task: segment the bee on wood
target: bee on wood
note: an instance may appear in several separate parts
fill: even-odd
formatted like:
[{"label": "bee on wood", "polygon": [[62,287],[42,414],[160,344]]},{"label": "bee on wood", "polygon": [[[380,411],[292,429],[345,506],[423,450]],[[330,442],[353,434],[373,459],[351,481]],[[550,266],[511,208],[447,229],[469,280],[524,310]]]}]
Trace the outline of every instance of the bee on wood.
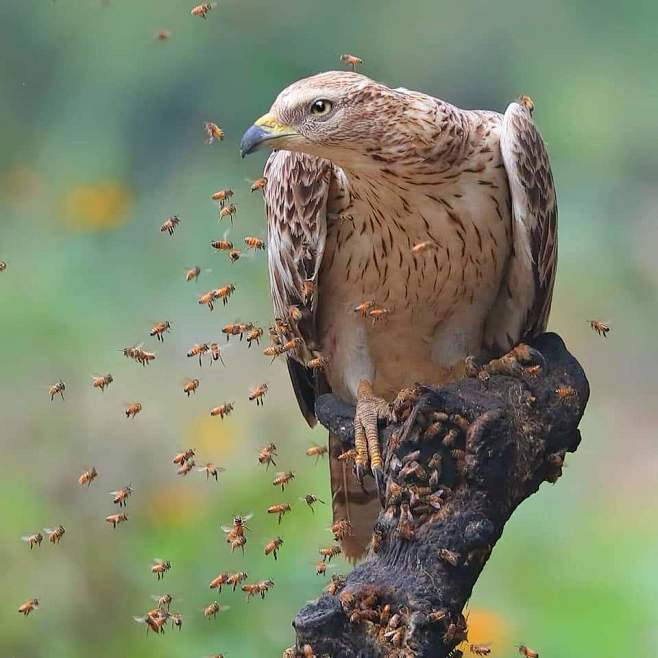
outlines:
[{"label": "bee on wood", "polygon": [[454,567],[458,566],[461,559],[461,557],[459,553],[450,550],[446,548],[440,548],[437,552],[439,559],[449,564]]},{"label": "bee on wood", "polygon": [[18,612],[22,615],[27,616],[34,610],[38,608],[40,604],[39,599],[35,598],[29,599],[18,608]]},{"label": "bee on wood", "polygon": [[196,281],[201,272],[201,268],[197,266],[192,267],[185,270],[185,280],[188,282],[192,281]]},{"label": "bee on wood", "polygon": [[313,494],[308,493],[299,500],[304,501],[309,507],[314,514],[313,505],[317,502],[324,504],[326,503]]},{"label": "bee on wood", "polygon": [[286,513],[291,511],[291,506],[288,504],[277,504],[267,508],[267,513],[272,514],[278,514],[278,523],[280,524],[283,517]]},{"label": "bee on wood", "polygon": [[319,459],[323,456],[327,454],[328,450],[327,446],[323,446],[315,444],[306,449],[305,454],[311,457],[315,457],[315,463],[317,463]]},{"label": "bee on wood", "polygon": [[282,344],[279,349],[284,353],[297,351],[304,343],[303,339],[300,337],[295,337]]},{"label": "bee on wood", "polygon": [[93,481],[98,475],[97,470],[92,465],[92,468],[83,472],[79,477],[78,481],[81,486],[85,486],[89,487]]},{"label": "bee on wood", "polygon": [[345,64],[351,66],[353,71],[356,71],[357,66],[363,64],[364,60],[352,54],[347,53],[340,56],[340,61]]},{"label": "bee on wood", "polygon": [[151,567],[151,573],[156,574],[157,581],[163,579],[167,571],[171,569],[171,562],[168,560],[155,559]]},{"label": "bee on wood", "polygon": [[255,327],[247,333],[246,338],[247,343],[250,348],[253,342],[260,346],[260,339],[263,335],[263,329],[259,327]]},{"label": "bee on wood", "polygon": [[354,308],[354,312],[359,314],[363,318],[365,319],[370,311],[376,307],[374,300],[366,300]]},{"label": "bee on wood", "polygon": [[30,551],[35,546],[39,547],[43,539],[43,535],[39,532],[21,537],[21,541],[29,545]]},{"label": "bee on wood", "polygon": [[133,418],[142,411],[142,404],[139,402],[134,402],[127,405],[125,412],[126,418]]},{"label": "bee on wood", "polygon": [[232,263],[236,262],[240,259],[241,255],[242,252],[238,249],[232,249],[229,253],[228,258],[229,256],[229,261]]},{"label": "bee on wood", "polygon": [[210,416],[218,416],[222,419],[227,416],[233,411],[234,407],[233,403],[228,403],[226,402],[210,410]]},{"label": "bee on wood", "polygon": [[197,344],[193,345],[187,353],[187,358],[198,357],[200,367],[202,364],[202,356],[207,353],[208,353],[210,349],[207,343]]},{"label": "bee on wood", "polygon": [[218,602],[214,601],[207,606],[203,610],[203,615],[208,619],[212,618],[214,619],[218,613],[227,610],[229,606],[220,606]]},{"label": "bee on wood", "polygon": [[169,217],[161,224],[160,230],[162,233],[167,232],[171,236],[173,236],[175,230],[180,223],[180,218],[176,215]]},{"label": "bee on wood", "polygon": [[62,538],[65,533],[65,529],[61,524],[52,529],[48,528],[44,528],[44,532],[49,542],[55,544],[59,544]]},{"label": "bee on wood", "polygon": [[334,522],[331,528],[331,531],[334,537],[335,541],[340,541],[344,539],[352,534],[352,526],[349,520],[342,519]]},{"label": "bee on wood", "polygon": [[378,553],[383,543],[384,539],[384,533],[383,529],[379,524],[375,524],[371,538],[370,545],[373,553]]},{"label": "bee on wood", "polygon": [[489,642],[485,644],[469,644],[469,650],[471,654],[478,656],[486,656],[491,654],[491,646]]},{"label": "bee on wood", "polygon": [[260,464],[266,464],[266,470],[269,469],[270,463],[276,467],[276,463],[273,458],[277,453],[277,449],[275,443],[270,443],[265,446],[259,449],[259,455],[258,460]]},{"label": "bee on wood", "polygon": [[197,468],[197,472],[205,472],[207,481],[211,477],[218,481],[218,476],[220,472],[225,472],[225,468],[219,467],[212,463],[207,463],[205,466]]},{"label": "bee on wood", "polygon": [[125,508],[127,504],[127,500],[132,494],[134,490],[131,485],[129,485],[118,490],[110,492],[113,497],[113,503],[118,504],[120,508]]},{"label": "bee on wood", "polygon": [[207,144],[211,145],[218,142],[222,141],[224,137],[224,131],[216,124],[212,122],[205,122],[204,127],[207,137]]},{"label": "bee on wood", "polygon": [[418,243],[413,246],[411,251],[415,254],[421,253],[437,247],[438,246],[435,242],[431,241],[425,241]]},{"label": "bee on wood", "polygon": [[271,540],[265,544],[264,551],[265,556],[272,554],[276,562],[277,558],[278,551],[283,543],[283,539],[276,537]]},{"label": "bee on wood", "polygon": [[221,207],[219,214],[219,219],[221,220],[227,217],[233,222],[233,217],[237,212],[237,208],[235,204],[231,202],[231,204]]},{"label": "bee on wood", "polygon": [[539,658],[539,653],[535,650],[531,649],[524,645],[519,645],[518,652],[526,658]]},{"label": "bee on wood", "polygon": [[341,554],[341,547],[337,545],[333,546],[325,547],[318,549],[323,561],[327,561],[330,562],[332,558],[336,556]]},{"label": "bee on wood", "polygon": [[227,584],[232,586],[232,591],[236,591],[237,586],[249,576],[246,572],[237,572],[230,575],[227,579]]},{"label": "bee on wood", "polygon": [[50,386],[48,390],[51,401],[52,402],[55,396],[59,394],[64,401],[64,396],[63,394],[66,388],[65,383],[60,379],[58,382]]},{"label": "bee on wood", "polygon": [[92,376],[92,384],[94,388],[98,388],[102,391],[112,383],[113,379],[112,375],[108,373],[108,374],[101,376]]},{"label": "bee on wood", "polygon": [[152,328],[150,332],[150,336],[155,336],[158,341],[164,342],[164,334],[170,330],[171,326],[170,321],[163,321],[155,324]]},{"label": "bee on wood", "polygon": [[605,338],[610,330],[610,326],[606,323],[598,320],[589,320],[590,327],[600,336]]},{"label": "bee on wood", "polygon": [[227,240],[218,240],[209,242],[211,246],[218,251],[227,251],[232,250],[234,245],[231,241]]},{"label": "bee on wood", "polygon": [[234,194],[233,190],[227,188],[213,193],[210,198],[214,201],[219,202],[220,206],[224,207],[224,205]]},{"label": "bee on wood", "polygon": [[189,398],[191,394],[196,392],[200,384],[199,379],[191,379],[187,378],[183,387],[184,392],[187,396]]},{"label": "bee on wood", "polygon": [[295,323],[299,322],[303,318],[303,314],[298,305],[291,305],[288,309],[288,315],[291,321]]},{"label": "bee on wood", "polygon": [[400,515],[397,528],[397,533],[400,538],[406,541],[411,541],[415,539],[415,533],[413,519],[408,502],[400,504]]},{"label": "bee on wood", "polygon": [[4,261],[0,261],[0,272],[2,272],[6,270],[7,268],[7,263]]},{"label": "bee on wood", "polygon": [[176,473],[180,476],[186,476],[192,469],[195,465],[195,461],[192,459],[190,459],[181,464]]},{"label": "bee on wood", "polygon": [[312,300],[316,287],[315,281],[311,279],[304,279],[302,286],[302,294],[305,304],[309,305]]},{"label": "bee on wood", "polygon": [[249,401],[256,401],[257,406],[263,406],[263,399],[268,390],[268,384],[262,384],[250,390],[248,396]]},{"label": "bee on wood", "polygon": [[368,316],[371,318],[373,326],[386,321],[391,312],[389,309],[382,307],[376,307],[368,311]]},{"label": "bee on wood", "polygon": [[118,524],[128,520],[127,513],[115,513],[117,514],[108,515],[105,519],[106,522],[112,524],[113,528],[116,528]]},{"label": "bee on wood", "polygon": [[265,242],[261,239],[252,236],[248,236],[244,238],[245,245],[250,249],[255,250],[265,250]]},{"label": "bee on wood", "polygon": [[211,580],[209,584],[210,589],[217,589],[220,593],[223,585],[228,584],[229,574],[225,572],[221,572],[221,573]]},{"label": "bee on wood", "polygon": [[329,361],[327,357],[320,355],[318,355],[306,363],[306,367],[312,370],[324,370],[328,367]]},{"label": "bee on wood", "polygon": [[290,472],[281,472],[277,473],[272,483],[274,487],[275,486],[281,486],[282,492],[285,490],[285,486],[291,482],[295,478],[294,474],[291,470]]},{"label": "bee on wood", "polygon": [[254,181],[250,188],[252,193],[259,190],[264,190],[267,184],[267,179],[266,177],[262,177]]},{"label": "bee on wood", "polygon": [[335,596],[339,590],[345,586],[345,576],[333,574],[329,583],[325,588],[325,591],[331,595]]},{"label": "bee on wood", "polygon": [[559,398],[563,398],[562,399],[575,396],[576,392],[574,388],[570,386],[559,386],[555,391]]}]

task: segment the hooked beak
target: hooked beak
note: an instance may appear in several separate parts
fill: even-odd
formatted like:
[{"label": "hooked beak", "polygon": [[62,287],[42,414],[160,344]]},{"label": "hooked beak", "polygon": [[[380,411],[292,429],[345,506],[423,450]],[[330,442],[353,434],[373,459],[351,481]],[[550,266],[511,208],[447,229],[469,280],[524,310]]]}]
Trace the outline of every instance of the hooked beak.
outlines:
[{"label": "hooked beak", "polygon": [[266,114],[256,121],[244,134],[241,140],[240,147],[241,158],[244,157],[267,145],[271,141],[284,137],[291,136],[297,136],[299,133],[289,126],[284,125],[279,122],[270,114]]}]

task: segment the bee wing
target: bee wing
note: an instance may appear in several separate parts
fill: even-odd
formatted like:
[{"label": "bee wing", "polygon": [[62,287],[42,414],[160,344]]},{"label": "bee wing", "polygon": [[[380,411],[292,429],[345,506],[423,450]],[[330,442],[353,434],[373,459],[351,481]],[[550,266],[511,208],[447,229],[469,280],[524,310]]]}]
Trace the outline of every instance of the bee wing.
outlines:
[{"label": "bee wing", "polygon": [[232,525],[231,527],[222,525],[221,528],[223,532],[227,533],[232,531],[233,529]]},{"label": "bee wing", "polygon": [[44,528],[43,531],[47,534],[51,534],[55,531],[53,529],[49,528]]},{"label": "bee wing", "polygon": [[134,621],[138,623],[145,623],[146,619],[146,616],[139,617],[135,616],[133,616]]},{"label": "bee wing", "polygon": [[227,610],[230,609],[231,606],[220,605],[219,611],[222,612]]},{"label": "bee wing", "polygon": [[250,514],[244,515],[242,517],[244,523],[245,521],[245,523],[251,519],[252,517],[253,519],[253,513],[248,513]]},{"label": "bee wing", "polygon": [[21,539],[21,541],[27,543],[30,541],[32,537],[30,536],[22,536]]},{"label": "bee wing", "polygon": [[[198,472],[203,472],[208,470],[206,466],[202,467],[197,467],[196,470]],[[222,526],[222,530],[224,527],[225,526]]]}]

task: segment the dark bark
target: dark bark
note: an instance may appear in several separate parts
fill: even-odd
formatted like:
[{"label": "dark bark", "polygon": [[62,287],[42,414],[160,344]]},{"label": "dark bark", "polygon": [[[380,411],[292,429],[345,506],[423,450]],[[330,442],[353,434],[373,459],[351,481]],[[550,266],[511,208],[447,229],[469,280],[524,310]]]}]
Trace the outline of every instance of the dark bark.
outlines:
[{"label": "dark bark", "polygon": [[[583,370],[556,334],[544,334],[531,343],[547,360],[543,368],[523,368],[511,375],[469,378],[438,388],[420,385],[403,392],[394,405],[395,421],[382,430],[387,488],[386,497],[366,559],[345,578],[333,577],[335,593],[325,593],[301,610],[294,621],[298,650],[308,643],[317,657],[327,655],[337,658],[377,658],[385,656],[444,658],[467,636],[466,623],[462,611],[483,568],[514,509],[545,481],[554,483],[561,474],[565,453],[575,451],[580,441],[578,426],[590,392]],[[346,449],[352,446],[354,408],[330,394],[319,398],[315,409],[320,422],[344,440]]]}]

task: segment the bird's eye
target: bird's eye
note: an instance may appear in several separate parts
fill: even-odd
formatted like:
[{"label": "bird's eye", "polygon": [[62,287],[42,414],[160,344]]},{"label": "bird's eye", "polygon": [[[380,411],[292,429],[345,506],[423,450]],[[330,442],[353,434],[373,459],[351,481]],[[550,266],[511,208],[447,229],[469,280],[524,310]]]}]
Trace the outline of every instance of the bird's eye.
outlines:
[{"label": "bird's eye", "polygon": [[318,99],[312,103],[310,110],[312,115],[319,116],[324,116],[331,112],[333,106],[331,101],[323,99]]}]

